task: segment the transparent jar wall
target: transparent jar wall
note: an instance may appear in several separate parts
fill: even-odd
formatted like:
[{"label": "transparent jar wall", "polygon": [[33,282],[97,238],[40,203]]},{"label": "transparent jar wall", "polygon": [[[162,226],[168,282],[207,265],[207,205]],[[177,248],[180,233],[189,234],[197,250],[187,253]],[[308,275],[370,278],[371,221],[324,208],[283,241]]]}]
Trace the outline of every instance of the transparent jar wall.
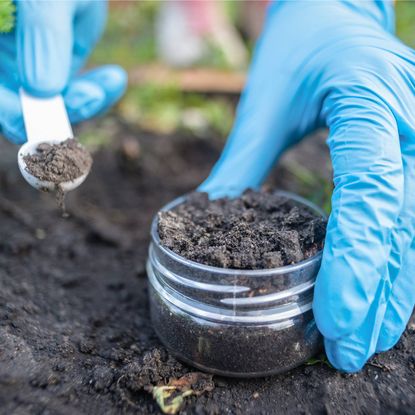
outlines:
[{"label": "transparent jar wall", "polygon": [[[169,287],[172,291],[176,291],[182,295],[196,300],[200,299],[207,305],[234,308],[235,306],[242,308],[244,303],[243,299],[247,299],[246,304],[249,308],[255,307],[254,295],[257,300],[257,308],[261,309],[271,306],[298,301],[309,295],[314,285],[316,275],[320,266],[320,256],[304,261],[298,265],[277,269],[253,271],[222,270],[218,268],[197,264],[186,260],[174,253],[161,246],[157,240],[150,245],[149,254],[149,260],[161,282],[163,287]],[[265,286],[267,290],[267,297],[263,296],[260,292]]]},{"label": "transparent jar wall", "polygon": [[[157,216],[152,224],[152,243],[149,250],[148,271],[150,283],[149,293],[152,318],[154,327],[161,340],[170,351],[181,359],[204,370],[224,375],[242,377],[263,376],[283,372],[304,362],[321,348],[321,340],[313,319],[311,308],[314,283],[321,261],[321,252],[309,259],[294,265],[273,269],[247,271],[212,267],[190,261],[161,246],[157,231]],[[284,192],[279,192],[284,196],[292,199],[319,214],[319,210],[308,202]],[[184,200],[180,198],[167,205],[164,210],[170,209]]]},{"label": "transparent jar wall", "polygon": [[243,325],[215,322],[192,316],[162,299],[151,284],[149,290],[151,315],[154,327],[162,343],[179,359],[202,370],[226,376],[237,377],[255,377],[266,376],[281,373],[300,365],[321,350],[322,344],[321,339],[310,310],[290,320],[272,324],[259,324]]}]

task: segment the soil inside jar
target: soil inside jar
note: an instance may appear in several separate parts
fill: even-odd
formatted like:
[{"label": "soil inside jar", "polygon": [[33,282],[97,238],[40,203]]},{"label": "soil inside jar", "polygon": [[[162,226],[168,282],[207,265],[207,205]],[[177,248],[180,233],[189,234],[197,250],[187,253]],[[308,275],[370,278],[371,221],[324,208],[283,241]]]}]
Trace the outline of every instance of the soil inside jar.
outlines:
[{"label": "soil inside jar", "polygon": [[264,190],[258,191],[248,190],[240,197],[235,199],[223,198],[209,201],[207,193],[195,192],[188,196],[185,202],[169,211],[159,212],[158,230],[162,245],[186,258],[203,264],[225,268],[242,269],[248,270],[274,268],[294,264],[315,255],[323,246],[327,221],[304,205],[273,192]]},{"label": "soil inside jar", "polygon": [[31,174],[40,180],[54,183],[57,189],[56,194],[58,204],[65,212],[65,193],[60,185],[61,183],[75,180],[90,170],[92,163],[92,158],[89,152],[75,139],[69,139],[57,144],[40,143],[36,149],[36,153],[27,155],[23,158],[26,164],[26,170]]},{"label": "soil inside jar", "polygon": [[[322,249],[326,228],[326,219],[305,205],[292,199],[269,190],[254,191],[249,189],[241,197],[234,199],[224,198],[210,201],[206,193],[194,193],[188,196],[185,202],[168,211],[160,211],[158,219],[158,231],[162,245],[182,256],[199,263],[224,268],[248,270],[276,268],[297,263],[313,256]],[[161,297],[155,291],[151,292],[151,308],[156,330],[167,347],[180,358],[200,368],[224,375],[241,377],[262,376],[283,372],[301,364],[321,349],[321,340],[310,309],[312,289],[300,294],[290,294],[280,300],[279,305],[300,304],[306,308],[291,318],[282,318],[278,322],[235,324],[222,320],[217,322],[199,319],[185,313]],[[248,279],[241,273],[233,284],[250,288],[237,296],[248,298],[281,292],[292,287],[299,282],[289,273],[272,276],[268,279]],[[209,302],[209,293],[202,290],[196,294],[200,303]],[[311,273],[310,278],[314,278],[318,268],[318,263]],[[272,307],[270,302],[263,307]],[[235,297],[230,293],[229,301]],[[222,281],[224,285],[230,281]]]},{"label": "soil inside jar", "polygon": [[288,321],[271,324],[256,325],[252,324],[237,325],[203,320],[184,313],[176,307],[163,299],[151,287],[150,292],[150,301],[152,318],[157,334],[168,349],[181,360],[200,369],[226,376],[247,378],[265,376],[285,372],[300,365],[319,352],[322,348],[321,337],[317,329],[311,309],[299,315]]}]

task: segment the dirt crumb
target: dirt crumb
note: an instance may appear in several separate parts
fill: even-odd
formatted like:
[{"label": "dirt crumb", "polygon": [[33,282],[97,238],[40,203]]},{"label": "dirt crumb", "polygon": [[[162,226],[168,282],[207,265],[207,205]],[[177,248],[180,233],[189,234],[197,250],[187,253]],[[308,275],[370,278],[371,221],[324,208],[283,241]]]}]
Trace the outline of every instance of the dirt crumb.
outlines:
[{"label": "dirt crumb", "polygon": [[169,378],[179,376],[187,372],[183,365],[166,352],[166,350],[157,347],[152,350],[145,353],[141,362],[132,362],[124,368],[125,376],[124,383],[126,387],[132,391],[140,391],[142,389],[161,382],[166,382]]},{"label": "dirt crumb", "polygon": [[223,198],[210,201],[206,193],[196,192],[188,196],[186,202],[169,211],[160,212],[158,230],[161,242],[164,246],[187,258],[200,263],[226,268],[243,269],[258,269],[278,267],[297,263],[314,255],[323,247],[326,225],[326,220],[301,204],[271,191],[264,190],[258,191],[248,190],[240,197],[235,199]]}]

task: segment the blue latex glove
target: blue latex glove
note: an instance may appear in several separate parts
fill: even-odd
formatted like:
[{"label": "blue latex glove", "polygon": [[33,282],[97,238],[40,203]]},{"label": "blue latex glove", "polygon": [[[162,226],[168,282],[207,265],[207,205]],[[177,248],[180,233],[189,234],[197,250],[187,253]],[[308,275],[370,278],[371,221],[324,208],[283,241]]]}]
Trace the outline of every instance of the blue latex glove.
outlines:
[{"label": "blue latex glove", "polygon": [[107,12],[107,2],[90,0],[54,1],[26,0],[16,2],[17,14],[15,30],[9,34],[0,34],[0,132],[15,143],[23,143],[26,139],[18,93],[19,86],[23,86],[28,92],[36,96],[45,97],[63,93],[69,116],[72,123],[80,122],[104,111],[117,101],[125,90],[127,77],[125,73],[120,67],[112,65],[102,67],[77,75],[103,31]]},{"label": "blue latex glove", "polygon": [[258,187],[282,152],[312,130],[325,125],[330,129],[328,141],[334,172],[334,189],[322,264],[315,287],[314,312],[318,327],[324,336],[326,352],[331,363],[337,368],[350,372],[359,370],[373,353],[387,350],[395,345],[405,328],[415,303],[415,115],[415,53],[391,34],[394,16],[392,4],[380,1],[354,2],[339,1],[321,2],[279,2],[270,7],[264,31],[256,50],[247,85],[238,108],[236,121],[223,153],[210,175],[200,188],[214,197],[238,194],[248,187]]}]

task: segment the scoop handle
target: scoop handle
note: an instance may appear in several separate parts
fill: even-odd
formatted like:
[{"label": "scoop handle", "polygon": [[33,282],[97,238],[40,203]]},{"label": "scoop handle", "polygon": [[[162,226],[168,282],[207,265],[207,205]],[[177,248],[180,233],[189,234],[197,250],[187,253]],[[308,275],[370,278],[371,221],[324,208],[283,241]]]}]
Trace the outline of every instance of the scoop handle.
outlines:
[{"label": "scoop handle", "polygon": [[69,138],[73,138],[73,133],[64,102],[62,96],[58,95],[48,98],[40,98],[30,95],[20,87],[19,91],[27,137],[28,142],[40,142],[52,140],[56,140],[63,141]]}]

